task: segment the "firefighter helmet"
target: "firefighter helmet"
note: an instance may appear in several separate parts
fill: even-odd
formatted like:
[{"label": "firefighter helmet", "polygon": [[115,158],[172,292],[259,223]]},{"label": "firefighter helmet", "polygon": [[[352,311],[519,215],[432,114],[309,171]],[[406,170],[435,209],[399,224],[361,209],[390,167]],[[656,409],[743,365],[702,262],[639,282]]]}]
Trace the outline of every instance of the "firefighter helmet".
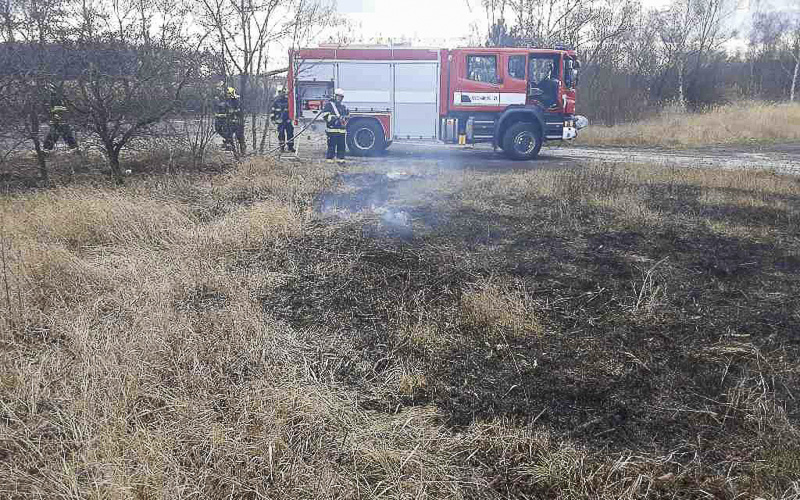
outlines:
[{"label": "firefighter helmet", "polygon": [[334,92],[334,96],[343,98],[345,94],[343,89],[339,88],[337,88]]},{"label": "firefighter helmet", "polygon": [[226,91],[226,94],[228,98],[234,99],[239,98],[239,97],[234,87],[228,87]]}]

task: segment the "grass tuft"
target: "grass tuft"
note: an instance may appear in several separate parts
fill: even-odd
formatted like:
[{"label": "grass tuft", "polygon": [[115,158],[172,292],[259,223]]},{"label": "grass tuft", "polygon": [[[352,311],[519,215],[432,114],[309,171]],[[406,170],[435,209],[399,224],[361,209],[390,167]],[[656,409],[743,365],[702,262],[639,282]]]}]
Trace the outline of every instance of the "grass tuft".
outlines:
[{"label": "grass tuft", "polygon": [[467,326],[478,329],[486,333],[488,337],[521,336],[538,336],[543,334],[544,329],[537,315],[531,300],[523,290],[514,290],[507,286],[484,282],[465,292],[461,300],[461,306],[464,322]]}]

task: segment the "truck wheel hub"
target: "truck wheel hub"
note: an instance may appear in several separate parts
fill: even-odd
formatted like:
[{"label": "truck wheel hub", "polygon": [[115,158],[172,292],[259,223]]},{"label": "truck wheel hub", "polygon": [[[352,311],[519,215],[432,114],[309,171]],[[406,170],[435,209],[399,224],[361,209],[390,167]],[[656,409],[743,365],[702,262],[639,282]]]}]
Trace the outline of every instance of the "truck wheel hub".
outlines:
[{"label": "truck wheel hub", "polygon": [[362,128],[357,131],[354,137],[354,141],[357,147],[363,150],[369,150],[374,147],[376,140],[375,135],[373,131],[367,128]]},{"label": "truck wheel hub", "polygon": [[525,155],[529,154],[535,149],[536,145],[536,139],[533,133],[528,131],[525,131],[518,133],[514,139],[514,148],[516,152]]}]

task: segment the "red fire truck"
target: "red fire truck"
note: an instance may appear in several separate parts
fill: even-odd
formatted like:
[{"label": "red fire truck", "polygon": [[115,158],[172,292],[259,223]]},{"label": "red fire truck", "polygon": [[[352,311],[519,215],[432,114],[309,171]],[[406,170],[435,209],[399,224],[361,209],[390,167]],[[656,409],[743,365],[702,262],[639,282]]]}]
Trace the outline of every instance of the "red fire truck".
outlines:
[{"label": "red fire truck", "polygon": [[563,49],[491,48],[430,49],[408,48],[320,48],[299,49],[290,53],[288,84],[291,117],[296,121],[312,119],[336,88],[344,88],[346,95],[345,102],[352,112],[347,125],[347,142],[349,150],[356,155],[370,155],[384,150],[395,140],[430,139],[459,144],[490,143],[513,159],[524,160],[536,158],[544,141],[573,139],[588,120],[575,114],[577,76],[580,65],[575,51]]}]

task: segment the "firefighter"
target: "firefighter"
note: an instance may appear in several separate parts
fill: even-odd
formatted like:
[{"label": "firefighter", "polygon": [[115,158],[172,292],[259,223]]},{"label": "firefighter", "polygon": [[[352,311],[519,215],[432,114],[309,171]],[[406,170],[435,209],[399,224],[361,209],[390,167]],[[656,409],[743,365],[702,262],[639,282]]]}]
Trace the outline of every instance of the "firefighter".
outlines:
[{"label": "firefighter", "polygon": [[49,131],[44,143],[44,149],[48,151],[52,150],[59,139],[63,138],[64,141],[71,150],[79,152],[77,142],[70,126],[64,120],[64,116],[67,111],[63,95],[63,87],[53,84],[49,84],[48,87],[50,94],[49,119]]},{"label": "firefighter", "polygon": [[280,145],[280,150],[283,154],[286,146],[288,146],[288,151],[293,153],[295,152],[294,141],[294,128],[289,116],[289,104],[287,91],[283,88],[279,86],[275,100],[273,103],[271,113],[271,121],[277,126],[278,132],[278,138]]},{"label": "firefighter", "polygon": [[541,99],[541,103],[544,108],[549,108],[558,103],[558,92],[560,84],[558,77],[558,68],[554,62],[548,73],[548,76],[543,79],[537,86],[542,90],[543,94]]},{"label": "firefighter", "polygon": [[239,98],[234,87],[229,87],[225,88],[222,84],[218,86],[218,91],[215,100],[215,130],[223,139],[223,148],[227,150],[234,150],[234,146],[233,139],[235,138],[239,145],[241,153],[244,153],[246,147],[244,135],[244,117]]},{"label": "firefighter", "polygon": [[328,163],[334,163],[334,156],[341,165],[345,162],[346,135],[346,118],[349,114],[347,107],[343,104],[344,92],[341,88],[335,90],[333,100],[328,101],[322,112],[322,117],[326,123],[327,149],[326,159]]}]

